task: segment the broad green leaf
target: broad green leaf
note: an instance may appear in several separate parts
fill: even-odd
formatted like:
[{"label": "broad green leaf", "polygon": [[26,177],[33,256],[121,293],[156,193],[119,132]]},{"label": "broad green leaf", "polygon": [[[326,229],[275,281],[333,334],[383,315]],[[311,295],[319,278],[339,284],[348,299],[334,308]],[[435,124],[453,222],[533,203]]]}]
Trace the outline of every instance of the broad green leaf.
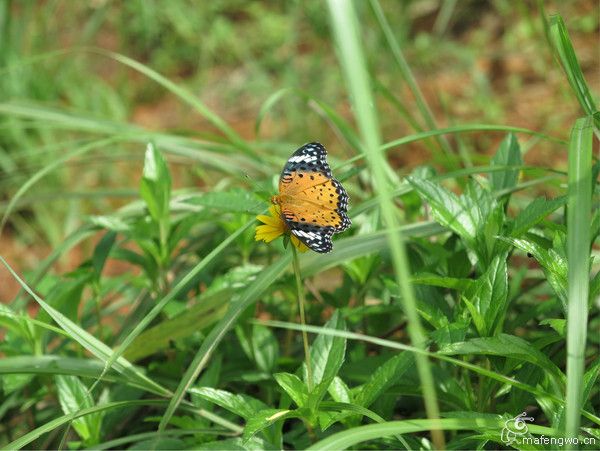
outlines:
[{"label": "broad green leaf", "polygon": [[499,239],[506,241],[525,252],[532,254],[541,266],[547,279],[561,302],[565,313],[567,310],[567,262],[563,255],[553,249],[547,249],[535,242],[525,239],[518,239],[506,237],[499,237]]},{"label": "broad green leaf", "polygon": [[479,321],[475,321],[479,334],[485,336],[492,335],[496,332],[501,330],[502,320],[507,307],[508,297],[508,277],[506,261],[506,253],[494,257],[486,272],[472,285],[464,292],[463,297],[471,305],[476,309],[478,316],[482,318],[484,323],[482,329]]},{"label": "broad green leaf", "polygon": [[261,401],[248,395],[240,394],[234,394],[227,391],[208,387],[197,387],[189,389],[189,393],[213,403],[233,413],[242,417],[247,420],[253,417],[257,412],[262,411],[268,407]]},{"label": "broad green leaf", "polygon": [[376,422],[381,423],[386,421],[378,414],[364,407],[350,403],[325,401],[320,404],[319,420],[322,430],[324,431],[334,423],[343,419],[349,416],[356,415],[366,416],[368,418]]},{"label": "broad green leaf", "polygon": [[308,400],[308,390],[305,384],[296,375],[288,373],[277,373],[273,376],[279,385],[290,397],[294,401],[298,407],[305,407]]},{"label": "broad green leaf", "polygon": [[254,414],[252,417],[248,418],[243,434],[244,440],[247,440],[260,431],[270,426],[278,421],[282,421],[291,418],[298,418],[307,417],[309,414],[309,409],[301,409],[292,410],[282,409],[268,409],[262,410]]},{"label": "broad green leaf", "polygon": [[585,405],[589,398],[593,390],[596,386],[596,382],[600,373],[600,359],[596,359],[589,369],[585,372],[584,377],[584,384],[582,398],[582,405]]},{"label": "broad green leaf", "polygon": [[382,365],[378,367],[368,380],[355,395],[355,403],[363,407],[369,407],[378,398],[385,393],[385,391],[393,385],[399,382],[405,372],[414,365],[414,358],[409,352],[404,352],[394,356],[388,360]]},{"label": "broad green leaf", "polygon": [[470,322],[464,319],[460,319],[455,322],[451,322],[436,328],[435,330],[431,332],[431,336],[435,341],[439,347],[443,347],[452,343],[465,341],[464,340],[469,330]]},{"label": "broad green leaf", "polygon": [[565,337],[566,325],[566,319],[561,319],[549,318],[543,320],[538,324],[543,325],[548,325],[557,332],[560,336],[564,338]]},{"label": "broad green leaf", "polygon": [[548,200],[543,197],[536,198],[523,209],[514,219],[511,224],[510,236],[514,238],[519,238],[551,213],[566,203],[566,197],[562,197],[554,199]]},{"label": "broad green leaf", "polygon": [[[56,375],[54,379],[56,384],[60,404],[62,409],[65,414],[72,414],[84,409],[94,407],[94,401],[84,385],[76,376]],[[102,418],[101,413],[93,413],[83,417],[74,419],[72,425],[82,439],[88,446],[98,443],[100,438],[100,430]]]},{"label": "broad green leaf", "polygon": [[421,196],[425,200],[430,204],[434,218],[443,226],[448,228],[471,243],[475,241],[477,230],[477,225],[460,198],[457,195],[438,184],[427,180],[411,176],[407,178],[408,181]]},{"label": "broad green leaf", "polygon": [[336,376],[332,381],[329,387],[328,391],[331,396],[336,402],[351,403],[353,399],[352,393],[344,381],[340,377]]},{"label": "broad green leaf", "polygon": [[275,368],[277,359],[279,355],[279,348],[277,340],[270,328],[255,324],[252,328],[252,339],[253,355],[256,363],[259,369],[267,373],[271,373]]},{"label": "broad green leaf", "polygon": [[491,355],[504,357],[528,362],[536,365],[554,376],[558,382],[564,382],[564,375],[556,365],[542,352],[521,338],[512,335],[500,334],[498,336],[492,337],[476,338],[460,343],[455,343],[445,347],[439,352],[445,355]]},{"label": "broad green leaf", "polygon": [[[312,405],[315,406],[327,391],[331,382],[338,372],[344,360],[346,345],[346,339],[324,335],[319,335],[315,340],[311,346],[310,353],[310,358],[312,374],[312,390],[310,394]],[[337,310],[325,325],[325,327],[340,330],[345,330],[345,322]],[[308,385],[306,366],[303,366],[304,378],[304,382]]]},{"label": "broad green leaf", "polygon": [[115,241],[116,237],[116,233],[113,231],[108,231],[102,238],[95,248],[93,253],[92,260],[93,266],[98,280],[110,252]]},{"label": "broad green leaf", "polygon": [[[513,133],[509,133],[503,141],[491,161],[491,166],[520,166],[524,164],[521,156],[520,147],[516,137]],[[512,188],[516,186],[519,174],[519,169],[507,169],[500,172],[491,172],[490,179],[491,188],[496,192]]]},{"label": "broad green leaf", "polygon": [[159,224],[168,222],[169,206],[171,191],[171,179],[166,161],[160,152],[155,148],[153,144],[148,144],[145,155],[143,174],[140,186],[140,194],[145,203],[152,218]]},{"label": "broad green leaf", "polygon": [[598,271],[593,277],[590,281],[589,294],[589,303],[593,302],[593,300],[597,298],[600,293],[600,271]]},{"label": "broad green leaf", "polygon": [[436,274],[424,273],[414,274],[411,280],[413,284],[429,285],[439,287],[463,291],[469,288],[475,282],[470,279],[441,276]]}]

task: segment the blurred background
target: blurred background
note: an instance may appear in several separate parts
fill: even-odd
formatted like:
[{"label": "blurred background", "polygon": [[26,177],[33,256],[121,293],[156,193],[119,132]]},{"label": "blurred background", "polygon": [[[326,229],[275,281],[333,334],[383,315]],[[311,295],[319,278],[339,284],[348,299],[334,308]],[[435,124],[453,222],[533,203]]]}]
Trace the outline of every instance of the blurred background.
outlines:
[{"label": "blurred background", "polygon": [[[208,1],[174,0],[0,1],[0,215],[12,210],[0,237],[1,254],[20,272],[34,267],[92,214],[106,214],[137,197],[145,141],[150,137],[163,139],[176,189],[208,190],[224,182],[221,171],[215,171],[210,152],[222,154],[221,167],[233,162],[254,181],[277,174],[285,158],[301,143],[318,139],[327,146],[336,162],[351,157],[355,151],[336,133],[335,115],[353,121],[332,41],[325,4],[319,0],[261,1],[230,0]],[[381,6],[419,87],[440,127],[471,123],[502,124],[527,128],[564,139],[581,112],[548,46],[541,17],[558,11],[565,20],[586,79],[594,92],[600,92],[598,2],[593,0],[535,2],[511,0],[381,0]],[[367,1],[358,3],[384,138],[389,141],[429,127],[418,119],[418,107]],[[180,88],[185,88],[234,131],[262,158],[249,165],[211,120],[153,79],[148,70],[156,71]],[[448,138],[464,157],[457,165],[484,164],[503,134],[477,133]],[[444,168],[448,163],[434,147],[418,143],[406,146],[389,157],[401,176],[424,162]],[[532,140],[524,145],[526,165],[565,168],[566,156],[564,145]],[[78,265],[94,243],[74,247],[57,265],[65,271]],[[10,301],[19,288],[5,270],[0,275],[0,301]],[[141,63],[142,70],[134,70],[119,54]],[[99,140],[120,134],[133,137],[97,144]],[[11,207],[10,200],[26,185],[28,191]],[[98,144],[97,150],[78,154],[78,148]],[[26,183],[35,175],[40,178],[29,187]]]}]

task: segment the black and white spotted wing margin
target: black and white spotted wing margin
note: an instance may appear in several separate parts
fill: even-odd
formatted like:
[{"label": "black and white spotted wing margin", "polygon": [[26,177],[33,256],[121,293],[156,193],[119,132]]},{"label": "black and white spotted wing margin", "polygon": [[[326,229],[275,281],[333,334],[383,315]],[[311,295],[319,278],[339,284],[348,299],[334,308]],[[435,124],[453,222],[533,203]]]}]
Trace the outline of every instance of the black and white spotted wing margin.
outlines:
[{"label": "black and white spotted wing margin", "polygon": [[339,233],[345,230],[351,226],[351,221],[347,214],[348,205],[349,197],[346,191],[340,182],[332,178],[331,182],[335,186],[338,197],[337,205],[335,210],[340,216],[342,221],[340,225],[335,228],[335,233]]},{"label": "black and white spotted wing margin", "polygon": [[281,174],[281,178],[288,177],[295,171],[313,171],[323,173],[326,177],[331,178],[332,176],[331,170],[327,162],[327,153],[323,145],[317,142],[313,142],[304,145],[295,151],[288,160]]},{"label": "black and white spotted wing margin", "polygon": [[290,224],[291,233],[312,250],[319,253],[330,253],[333,247],[331,236],[335,233],[335,228],[330,226],[323,227],[300,223],[294,223],[296,222]]}]

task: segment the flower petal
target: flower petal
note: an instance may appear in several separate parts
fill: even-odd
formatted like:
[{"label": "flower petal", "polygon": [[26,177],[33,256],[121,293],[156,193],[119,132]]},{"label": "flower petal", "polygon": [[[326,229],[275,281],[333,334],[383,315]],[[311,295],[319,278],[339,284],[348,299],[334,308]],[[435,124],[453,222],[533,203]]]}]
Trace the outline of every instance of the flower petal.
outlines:
[{"label": "flower petal", "polygon": [[303,253],[309,250],[309,248],[296,237],[297,236],[291,235],[291,240],[293,245],[297,248],[299,252]]}]

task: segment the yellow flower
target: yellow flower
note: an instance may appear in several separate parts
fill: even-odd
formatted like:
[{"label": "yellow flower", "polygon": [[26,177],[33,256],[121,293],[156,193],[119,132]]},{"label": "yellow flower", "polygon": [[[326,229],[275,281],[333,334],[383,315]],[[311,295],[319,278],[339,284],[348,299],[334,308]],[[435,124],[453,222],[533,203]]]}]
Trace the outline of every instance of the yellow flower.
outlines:
[{"label": "yellow flower", "polygon": [[264,224],[257,225],[255,233],[255,240],[258,241],[262,240],[268,243],[282,235],[286,234],[290,235],[292,244],[301,252],[306,252],[309,248],[296,237],[290,233],[289,229],[281,217],[281,211],[279,205],[270,205],[269,210],[270,216],[266,215],[258,215],[256,219]]}]

